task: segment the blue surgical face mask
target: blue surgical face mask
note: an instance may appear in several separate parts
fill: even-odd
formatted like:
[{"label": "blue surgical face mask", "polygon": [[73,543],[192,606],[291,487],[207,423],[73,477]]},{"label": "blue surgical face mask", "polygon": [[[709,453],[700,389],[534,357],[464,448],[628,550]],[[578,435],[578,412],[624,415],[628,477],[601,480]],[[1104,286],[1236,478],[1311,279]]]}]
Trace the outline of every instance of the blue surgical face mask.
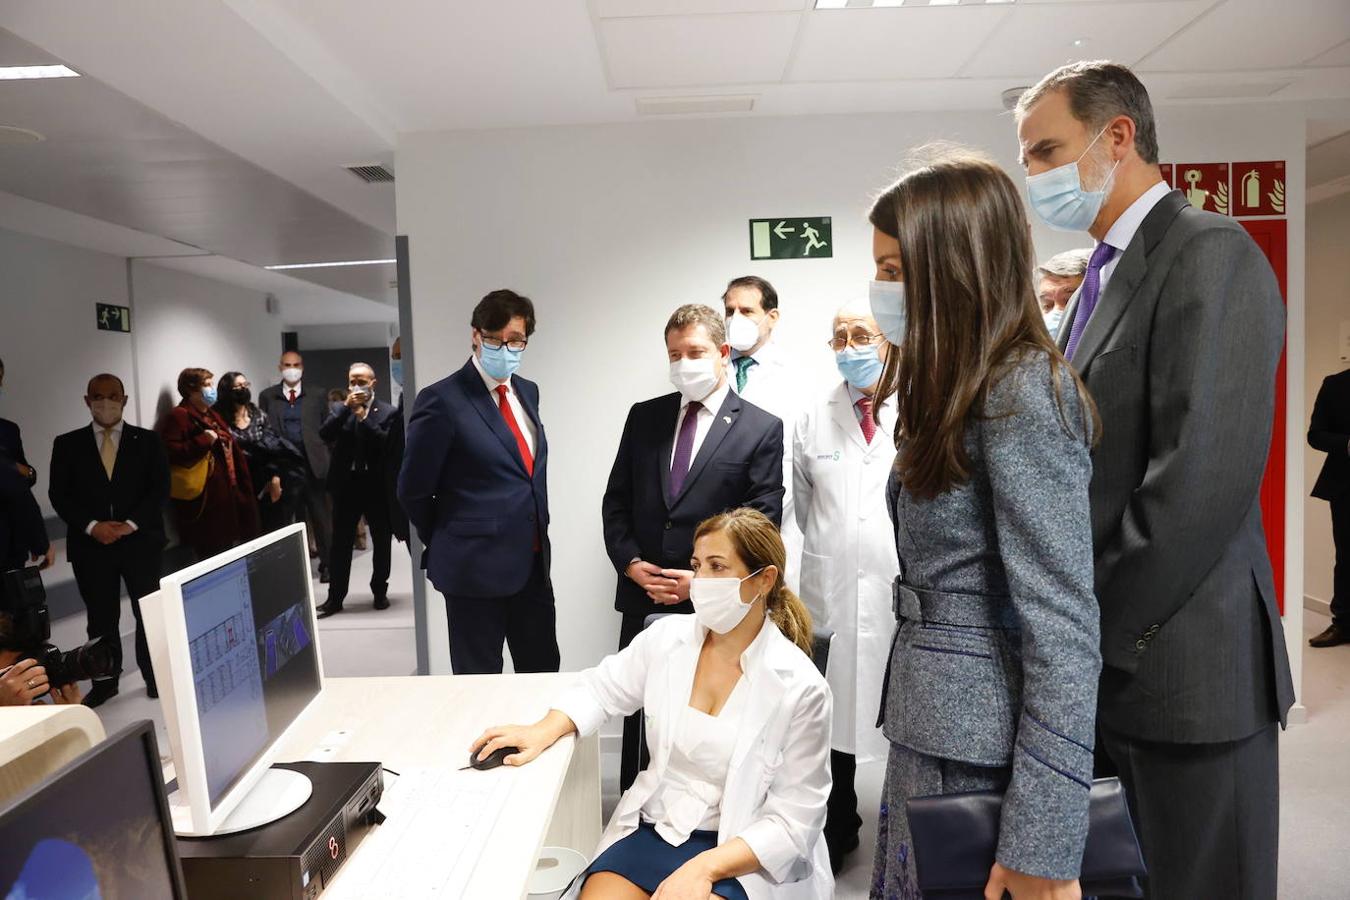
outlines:
[{"label": "blue surgical face mask", "polygon": [[401,387],[403,384],[403,368],[401,359],[392,359],[390,362],[390,374],[393,381]]},{"label": "blue surgical face mask", "polygon": [[1082,160],[1105,132],[1104,128],[1075,161],[1026,178],[1029,203],[1041,219],[1052,229],[1069,232],[1086,231],[1095,221],[1110,190],[1114,173],[1119,161],[1115,163],[1097,191],[1083,190],[1079,166]]},{"label": "blue surgical face mask", "polygon": [[836,365],[841,374],[850,385],[861,390],[873,386],[879,380],[883,367],[876,346],[850,347],[836,353]]},{"label": "blue surgical face mask", "polygon": [[869,287],[869,299],[872,315],[885,337],[892,345],[899,346],[903,344],[906,325],[906,303],[903,282],[889,282],[872,280]]},{"label": "blue surgical face mask", "polygon": [[204,402],[209,406],[214,406],[218,400],[218,394],[217,389],[213,386],[202,388],[202,397]]},{"label": "blue surgical face mask", "polygon": [[484,370],[489,376],[500,382],[505,382],[517,371],[521,363],[521,359],[524,351],[512,351],[504,345],[494,349],[484,344],[480,344],[481,354],[480,360]]}]

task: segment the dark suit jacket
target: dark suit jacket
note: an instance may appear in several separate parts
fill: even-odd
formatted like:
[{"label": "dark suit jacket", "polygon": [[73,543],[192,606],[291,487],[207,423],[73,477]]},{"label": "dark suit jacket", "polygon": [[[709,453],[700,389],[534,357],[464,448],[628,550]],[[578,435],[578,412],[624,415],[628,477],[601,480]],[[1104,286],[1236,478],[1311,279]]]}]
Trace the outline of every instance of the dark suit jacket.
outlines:
[{"label": "dark suit jacket", "polygon": [[[1082,336],[1074,360],[1101,412],[1103,437],[1095,453],[1091,497],[1097,592],[1102,614],[1103,677],[1098,721],[1128,738],[1186,743],[1237,740],[1280,718],[1293,702],[1293,689],[1258,499],[1273,428],[1276,370],[1284,337],[1284,310],[1275,276],[1259,248],[1236,222],[1189,206],[1182,194],[1173,190],[1152,209],[1122,255]],[[1068,307],[1058,343],[1065,347],[1077,307],[1076,297]]]},{"label": "dark suit jacket", "polygon": [[390,421],[385,451],[384,474],[385,485],[389,502],[389,510],[391,531],[395,538],[405,543],[408,541],[410,527],[408,517],[397,497],[397,484],[406,442],[404,399],[402,393]]},{"label": "dark suit jacket", "polygon": [[785,491],[782,478],[784,427],[781,420],[729,391],[693,461],[679,496],[668,502],[670,466],[681,397],[677,392],[636,404],[630,409],[601,507],[607,553],[619,574],[615,608],[623,613],[692,612],[689,601],[672,607],[655,604],[624,572],[635,557],[666,568],[688,569],[693,548],[693,535],[699,523],[712,515],[742,506],[758,509],[780,525]]},{"label": "dark suit jacket", "polygon": [[321,439],[333,444],[327,479],[327,487],[336,496],[351,483],[353,465],[360,458],[364,458],[367,469],[375,476],[375,484],[384,485],[385,446],[394,408],[384,401],[373,400],[365,419],[361,420],[346,406],[325,421],[319,433]]},{"label": "dark suit jacket", "polygon": [[1345,498],[1350,492],[1350,377],[1350,369],[1325,378],[1315,402],[1308,434],[1308,443],[1315,449],[1325,452],[1327,456],[1312,492],[1313,497],[1329,501]]},{"label": "dark suit jacket", "polygon": [[[302,382],[303,391],[297,399],[301,406],[303,451],[315,477],[321,480],[327,478],[330,462],[329,450],[319,431],[328,416],[327,389]],[[284,434],[282,423],[282,411],[288,404],[281,384],[273,384],[263,390],[258,397],[258,406],[268,415],[279,434]]]},{"label": "dark suit jacket", "polygon": [[23,566],[31,556],[45,553],[50,544],[40,508],[32,493],[30,481],[21,475],[15,467],[16,463],[30,465],[25,455],[19,426],[11,421],[0,418],[0,568]]},{"label": "dark suit jacket", "polygon": [[[67,527],[67,553],[73,565],[115,553],[157,553],[166,544],[162,512],[168,498],[169,482],[168,462],[161,441],[154,432],[124,423],[112,479],[107,478],[98,450],[98,437],[89,425],[56,437],[54,441],[49,479],[49,499]],[[90,521],[134,521],[138,530],[110,545],[102,545],[85,533]]]},{"label": "dark suit jacket", "polygon": [[418,392],[407,428],[406,446],[398,483],[398,497],[427,552],[422,561],[434,586],[444,594],[480,598],[512,596],[522,590],[531,574],[537,538],[545,574],[549,571],[547,476],[548,446],[539,412],[539,390],[537,384],[513,375],[511,384],[537,432],[532,478],[528,473],[515,440],[471,359],[457,372]]}]

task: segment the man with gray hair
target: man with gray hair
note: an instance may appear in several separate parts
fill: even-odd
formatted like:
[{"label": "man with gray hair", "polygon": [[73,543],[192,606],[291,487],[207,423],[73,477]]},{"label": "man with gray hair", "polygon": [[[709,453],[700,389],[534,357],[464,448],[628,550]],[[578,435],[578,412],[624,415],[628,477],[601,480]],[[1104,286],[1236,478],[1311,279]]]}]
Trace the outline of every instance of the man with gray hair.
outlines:
[{"label": "man with gray hair", "polygon": [[1022,96],[1015,114],[1031,206],[1051,228],[1090,234],[1096,242],[1078,295],[1068,308],[1057,341],[1097,401],[1102,421],[1090,492],[1103,665],[1099,694],[1098,738],[1118,767],[1139,829],[1151,898],[1276,898],[1278,853],[1278,732],[1293,701],[1293,688],[1258,500],[1272,433],[1276,370],[1283,344],[1284,310],[1276,278],[1263,254],[1242,227],[1228,218],[1196,209],[1160,178],[1156,131],[1148,91],[1126,66],[1098,61],[1062,66]]},{"label": "man with gray hair", "polygon": [[1037,295],[1046,326],[1052,338],[1057,337],[1064,312],[1071,298],[1081,285],[1092,253],[1091,248],[1066,251],[1053,256],[1037,268]]},{"label": "man with gray hair", "polygon": [[[602,503],[603,530],[607,552],[618,574],[615,607],[623,615],[618,649],[626,648],[642,630],[651,613],[693,613],[689,597],[694,532],[700,521],[738,506],[758,509],[777,525],[781,523],[784,493],[783,476],[784,428],[781,420],[740,397],[728,383],[729,355],[724,316],[710,307],[691,303],[677,309],[666,324],[664,333],[670,379],[677,392],[636,404],[630,409]],[[620,786],[626,790],[647,762],[640,749],[641,717],[632,715],[625,721]]]}]

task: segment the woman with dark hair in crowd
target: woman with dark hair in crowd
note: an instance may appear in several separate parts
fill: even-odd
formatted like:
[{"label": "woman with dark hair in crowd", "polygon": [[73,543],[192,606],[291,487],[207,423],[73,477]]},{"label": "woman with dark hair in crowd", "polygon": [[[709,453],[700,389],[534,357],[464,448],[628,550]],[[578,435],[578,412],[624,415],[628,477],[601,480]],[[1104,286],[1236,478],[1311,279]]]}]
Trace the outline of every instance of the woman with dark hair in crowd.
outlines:
[{"label": "woman with dark hair in crowd", "polygon": [[218,398],[211,371],[201,368],[186,368],[180,373],[177,384],[182,401],[165,415],[156,428],[164,444],[171,469],[171,505],[181,543],[191,548],[201,560],[258,536],[258,510],[247,460],[226,421],[211,408]]},{"label": "woman with dark hair in crowd", "polygon": [[268,533],[295,520],[296,504],[301,496],[305,462],[300,450],[279,434],[266,414],[253,403],[250,382],[242,373],[231,371],[222,376],[219,383],[219,396],[213,408],[227,424],[234,439],[242,448],[247,458],[258,505],[262,533]]}]

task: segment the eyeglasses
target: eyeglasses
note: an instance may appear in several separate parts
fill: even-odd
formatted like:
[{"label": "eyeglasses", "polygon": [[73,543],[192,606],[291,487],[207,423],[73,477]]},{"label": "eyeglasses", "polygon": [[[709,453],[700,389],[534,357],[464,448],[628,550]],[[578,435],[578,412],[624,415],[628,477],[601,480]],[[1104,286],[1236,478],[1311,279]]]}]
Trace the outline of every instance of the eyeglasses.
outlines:
[{"label": "eyeglasses", "polygon": [[826,343],[835,351],[839,352],[850,346],[857,348],[870,346],[881,343],[885,336],[880,333],[870,333],[856,332],[847,336],[838,333]]},{"label": "eyeglasses", "polygon": [[496,350],[504,346],[509,350],[513,352],[520,352],[526,349],[528,342],[527,340],[516,340],[504,341],[484,335],[480,335],[480,340],[483,346],[489,349]]}]

